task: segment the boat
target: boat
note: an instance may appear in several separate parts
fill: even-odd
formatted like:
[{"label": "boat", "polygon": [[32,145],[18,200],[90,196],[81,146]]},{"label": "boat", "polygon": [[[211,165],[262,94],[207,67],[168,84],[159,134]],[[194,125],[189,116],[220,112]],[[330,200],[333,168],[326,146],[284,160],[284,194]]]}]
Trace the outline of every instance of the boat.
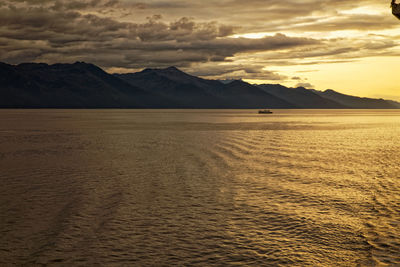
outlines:
[{"label": "boat", "polygon": [[267,109],[263,110],[259,110],[258,113],[261,114],[272,114],[273,112],[269,110],[265,110]]}]

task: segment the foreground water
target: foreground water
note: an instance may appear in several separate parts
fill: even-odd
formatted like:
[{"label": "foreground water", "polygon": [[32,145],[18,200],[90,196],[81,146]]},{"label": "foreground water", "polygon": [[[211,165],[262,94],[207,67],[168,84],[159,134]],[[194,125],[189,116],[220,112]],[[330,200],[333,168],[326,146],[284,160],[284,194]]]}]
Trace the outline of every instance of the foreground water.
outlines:
[{"label": "foreground water", "polygon": [[192,265],[311,266],[400,265],[400,111],[367,110],[278,110],[272,115],[258,115],[255,110],[192,110],[0,110],[0,265],[132,265],[141,266]]}]

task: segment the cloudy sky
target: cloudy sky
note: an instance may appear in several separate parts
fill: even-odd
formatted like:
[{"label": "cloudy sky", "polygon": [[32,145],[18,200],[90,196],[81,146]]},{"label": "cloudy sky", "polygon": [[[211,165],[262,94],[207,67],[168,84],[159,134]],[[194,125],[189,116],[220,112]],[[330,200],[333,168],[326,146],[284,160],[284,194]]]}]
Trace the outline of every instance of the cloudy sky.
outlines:
[{"label": "cloudy sky", "polygon": [[400,37],[400,21],[391,15],[390,0],[360,0],[356,1],[340,0],[205,0],[199,1],[173,0],[1,0],[0,5],[0,61],[12,64],[24,62],[43,62],[47,63],[83,61],[93,63],[110,72],[133,72],[148,67],[165,67],[174,65],[192,74],[212,79],[243,79],[252,83],[279,83],[288,86],[304,86],[321,90],[330,88],[345,93],[362,96],[390,98],[400,100],[400,48],[398,44]]}]

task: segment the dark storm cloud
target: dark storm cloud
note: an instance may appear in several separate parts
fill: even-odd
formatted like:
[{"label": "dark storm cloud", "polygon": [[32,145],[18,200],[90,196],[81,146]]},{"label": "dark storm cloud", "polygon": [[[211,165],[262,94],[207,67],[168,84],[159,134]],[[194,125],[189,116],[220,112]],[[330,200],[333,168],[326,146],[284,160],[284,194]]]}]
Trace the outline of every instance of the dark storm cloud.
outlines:
[{"label": "dark storm cloud", "polygon": [[234,65],[210,65],[190,70],[191,74],[199,76],[209,77],[216,76],[223,76],[232,73],[241,71],[247,73],[259,73],[262,69],[258,66],[254,66],[236,65],[232,64]]},{"label": "dark storm cloud", "polygon": [[[58,61],[63,60],[86,59],[101,63],[104,67],[135,67],[149,64],[186,66],[193,62],[223,61],[239,53],[258,51],[276,50],[316,44],[320,41],[307,38],[290,37],[280,34],[259,39],[237,38],[226,37],[234,32],[234,27],[220,24],[216,22],[196,22],[192,19],[184,17],[169,23],[161,20],[161,16],[153,16],[143,23],[135,23],[121,22],[111,18],[71,11],[49,10],[43,7],[13,7],[1,8],[0,27],[1,35],[5,44],[2,48],[1,60],[16,63],[24,58],[28,61],[36,61],[54,59]],[[95,5],[100,1],[91,1],[86,4]]]},{"label": "dark storm cloud", "polygon": [[[217,1],[213,0],[203,1],[155,1],[149,0],[144,2],[148,10],[152,10],[159,13],[165,12],[169,18],[173,15],[176,16],[187,16],[187,14],[191,14],[199,19],[204,19],[208,20],[217,18],[221,22],[229,24],[233,22],[237,25],[242,25],[240,32],[286,30],[295,28],[300,23],[310,23],[310,29],[314,23],[322,24],[321,20],[328,18],[332,20],[330,25],[336,25],[336,27],[322,28],[321,26],[319,30],[326,31],[341,29],[351,29],[359,30],[359,24],[366,28],[370,25],[373,29],[385,27],[377,25],[382,25],[382,16],[359,14],[346,14],[342,12],[344,10],[373,5],[371,6],[388,9],[388,4],[378,0],[343,1],[321,0],[322,1],[312,0],[290,0],[286,1],[268,0],[251,0],[245,1],[237,0],[223,0]],[[386,18],[384,25],[394,27],[393,19],[390,25],[390,18]],[[131,5],[141,3],[140,1],[124,1]],[[351,26],[354,20],[359,21],[361,20],[361,24],[356,23]]]},{"label": "dark storm cloud", "polygon": [[[255,79],[266,79],[275,80],[288,78],[273,71],[264,70],[266,66],[275,65],[314,64],[357,59],[368,56],[394,54],[393,48],[398,45],[395,39],[383,35],[371,35],[367,38],[348,37],[333,39],[302,36],[294,37],[283,32],[328,32],[340,30],[369,30],[389,29],[395,27],[390,17],[374,14],[343,13],[343,10],[368,5],[381,6],[381,2],[369,0],[354,1],[310,0],[306,1],[294,0],[283,1],[273,0],[219,0],[196,1],[176,0],[167,1],[103,0],[8,0],[0,2],[0,61],[11,63],[19,63],[25,61],[59,62],[88,61],[106,68],[137,69],[145,67],[162,67],[174,65],[202,76],[213,77],[217,75]],[[264,36],[253,39],[243,37],[233,38],[233,34],[250,33],[252,32],[269,32]]]},{"label": "dark storm cloud", "polygon": [[249,79],[277,80],[283,80],[287,78],[287,77],[280,75],[276,72],[264,70],[262,65],[251,65],[253,66],[239,64],[239,65],[234,64],[228,65],[209,65],[205,64],[205,65],[191,69],[189,68],[188,70],[191,74],[204,77],[213,78],[218,79],[216,78],[222,77],[225,79],[240,79],[244,76]]},{"label": "dark storm cloud", "polygon": [[34,6],[48,7],[59,10],[64,9],[78,9],[80,10],[89,8],[100,7],[111,7],[116,6],[120,4],[120,0],[79,0],[81,1],[73,0],[15,0],[11,1],[7,1],[11,4],[23,3],[31,7]]},{"label": "dark storm cloud", "polygon": [[311,84],[306,82],[301,82],[303,83],[297,83],[295,87],[303,87],[309,89],[311,89],[315,87]]}]

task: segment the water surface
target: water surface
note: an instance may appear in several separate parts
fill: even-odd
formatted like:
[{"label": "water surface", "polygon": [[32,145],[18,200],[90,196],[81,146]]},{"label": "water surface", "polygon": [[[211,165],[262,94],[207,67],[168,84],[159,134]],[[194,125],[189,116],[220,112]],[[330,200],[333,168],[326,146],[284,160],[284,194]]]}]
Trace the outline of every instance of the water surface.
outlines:
[{"label": "water surface", "polygon": [[390,110],[277,110],[271,115],[259,115],[256,110],[0,110],[0,265],[125,265],[148,266],[181,265],[317,266],[400,265],[400,111]]}]

